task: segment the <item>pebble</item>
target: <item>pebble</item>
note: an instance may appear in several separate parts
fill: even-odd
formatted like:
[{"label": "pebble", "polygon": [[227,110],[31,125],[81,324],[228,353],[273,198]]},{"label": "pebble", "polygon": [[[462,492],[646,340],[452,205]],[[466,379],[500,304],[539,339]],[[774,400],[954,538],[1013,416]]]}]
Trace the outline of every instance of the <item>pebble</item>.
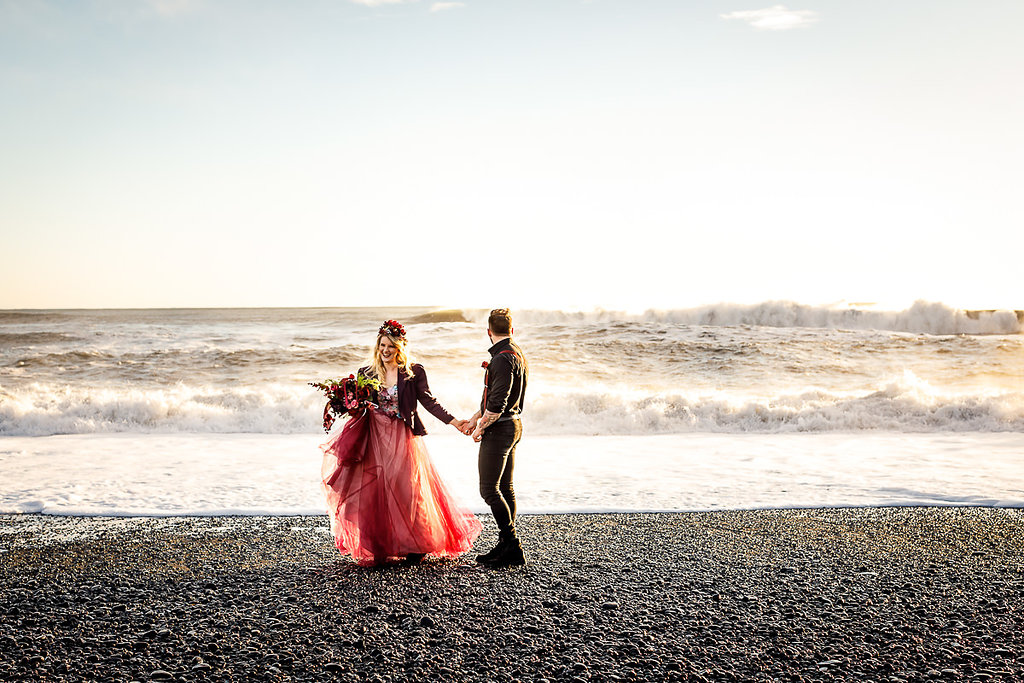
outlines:
[{"label": "pebble", "polygon": [[[326,519],[238,518],[118,521],[118,529],[68,541],[77,530],[103,530],[110,520],[0,516],[6,554],[0,568],[0,649],[15,656],[0,660],[0,679],[74,681],[80,671],[102,669],[118,680],[372,680],[617,681],[647,680],[724,682],[765,680],[921,682],[927,680],[1024,680],[1024,664],[1015,657],[1024,644],[1016,619],[1024,610],[1024,510],[948,509],[861,509],[664,514],[523,516],[519,522],[531,564],[506,573],[483,571],[469,558],[424,561],[415,571],[361,568],[337,555],[328,534],[295,534],[290,526],[326,530]],[[66,531],[35,547],[29,529],[55,525]],[[498,534],[490,524],[479,545],[488,546]],[[983,547],[983,559],[961,561]]]}]

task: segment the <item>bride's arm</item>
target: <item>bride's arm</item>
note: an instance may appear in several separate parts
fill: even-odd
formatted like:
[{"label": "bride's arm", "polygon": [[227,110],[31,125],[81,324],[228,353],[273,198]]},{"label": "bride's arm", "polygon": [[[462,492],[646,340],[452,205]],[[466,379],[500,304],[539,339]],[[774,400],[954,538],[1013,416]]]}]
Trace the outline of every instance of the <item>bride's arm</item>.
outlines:
[{"label": "bride's arm", "polygon": [[459,423],[463,422],[458,420],[442,406],[432,394],[430,390],[427,375],[423,367],[419,365],[416,370],[413,382],[415,387],[417,400],[424,408],[442,422],[446,424]]}]

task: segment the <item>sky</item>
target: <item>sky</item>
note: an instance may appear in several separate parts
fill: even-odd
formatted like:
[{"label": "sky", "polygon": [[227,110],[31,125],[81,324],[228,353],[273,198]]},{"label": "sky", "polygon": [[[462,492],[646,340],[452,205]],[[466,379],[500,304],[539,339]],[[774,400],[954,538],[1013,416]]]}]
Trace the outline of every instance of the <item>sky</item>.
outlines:
[{"label": "sky", "polygon": [[1024,4],[1018,0],[861,0],[767,0],[467,0],[460,2],[353,0],[0,0],[0,308],[275,306],[387,306],[649,309],[784,300],[817,305],[868,302],[895,309],[921,299],[967,308],[1024,308],[1020,263],[1024,252],[1024,40]]}]

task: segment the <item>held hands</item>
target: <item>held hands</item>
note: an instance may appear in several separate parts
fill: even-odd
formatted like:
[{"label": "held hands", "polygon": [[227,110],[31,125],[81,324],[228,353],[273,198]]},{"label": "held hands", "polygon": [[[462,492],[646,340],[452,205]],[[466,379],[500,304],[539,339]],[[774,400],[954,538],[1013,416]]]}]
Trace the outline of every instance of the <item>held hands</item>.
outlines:
[{"label": "held hands", "polygon": [[466,420],[464,428],[461,430],[463,434],[469,436],[473,434],[477,429],[478,422],[478,418],[474,419]]},{"label": "held hands", "polygon": [[456,419],[449,423],[461,433],[468,436],[474,436],[474,441],[479,441],[483,430],[482,426],[478,425],[478,418],[475,417],[467,420],[460,420]]},{"label": "held hands", "polygon": [[486,429],[500,417],[500,413],[493,413],[485,410],[483,415],[474,415],[474,419],[470,421],[476,426],[470,431],[464,432],[472,436],[474,442],[480,442]]},{"label": "held hands", "polygon": [[475,442],[481,441],[484,431],[498,416],[497,414],[487,413],[482,417],[479,412],[467,420],[454,420],[450,423],[463,434],[472,437]]},{"label": "held hands", "polygon": [[463,434],[469,436],[473,434],[476,429],[481,416],[480,412],[476,412],[473,416],[466,420],[461,421],[461,426],[458,430]]}]

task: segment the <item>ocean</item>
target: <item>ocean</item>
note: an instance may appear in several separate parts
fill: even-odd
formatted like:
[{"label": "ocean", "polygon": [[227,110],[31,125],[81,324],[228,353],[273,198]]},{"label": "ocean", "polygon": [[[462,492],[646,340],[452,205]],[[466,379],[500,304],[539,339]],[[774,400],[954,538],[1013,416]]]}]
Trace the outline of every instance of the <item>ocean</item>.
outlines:
[{"label": "ocean", "polygon": [[[619,312],[513,311],[516,336],[532,366],[516,479],[522,512],[743,509],[869,505],[1024,505],[1024,311],[967,311],[922,301],[903,311],[768,302],[757,305],[720,304],[676,311]],[[415,308],[348,308],[340,309],[208,309],[0,311],[0,513],[35,512],[63,515],[315,514],[322,511],[318,483],[323,399],[307,382],[348,375],[367,362],[379,323],[390,317],[406,324],[415,361],[424,363],[434,394],[457,417],[469,417],[480,398],[483,360],[487,360],[486,311]],[[486,510],[476,493],[475,444],[426,414],[428,447],[442,474],[471,510]]]}]

